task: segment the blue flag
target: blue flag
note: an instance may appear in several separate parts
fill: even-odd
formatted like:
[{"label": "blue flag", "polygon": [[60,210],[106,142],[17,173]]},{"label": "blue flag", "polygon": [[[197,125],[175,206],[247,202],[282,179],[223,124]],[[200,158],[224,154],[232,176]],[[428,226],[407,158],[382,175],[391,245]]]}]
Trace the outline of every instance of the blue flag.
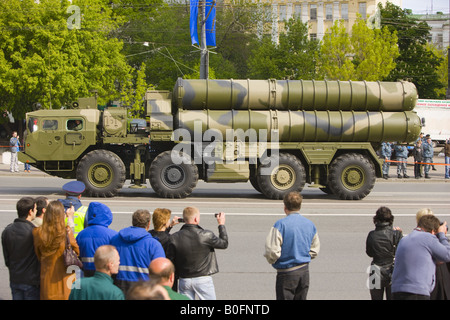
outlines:
[{"label": "blue flag", "polygon": [[206,45],[211,46],[215,46],[216,44],[215,27],[215,20],[216,14],[215,1],[213,0],[206,0],[206,18],[207,16],[206,23]]},{"label": "blue flag", "polygon": [[199,44],[198,37],[197,27],[198,11],[198,0],[190,0],[190,33],[192,45],[197,44]]},{"label": "blue flag", "polygon": [[[205,27],[206,31],[206,46],[216,46],[215,25],[215,19],[216,15],[215,0],[206,0],[206,8],[205,6],[206,14],[206,23]],[[199,44],[198,33],[198,22],[197,24],[198,16],[198,6],[199,0],[190,0],[190,30],[191,42],[194,46],[194,44]]]}]

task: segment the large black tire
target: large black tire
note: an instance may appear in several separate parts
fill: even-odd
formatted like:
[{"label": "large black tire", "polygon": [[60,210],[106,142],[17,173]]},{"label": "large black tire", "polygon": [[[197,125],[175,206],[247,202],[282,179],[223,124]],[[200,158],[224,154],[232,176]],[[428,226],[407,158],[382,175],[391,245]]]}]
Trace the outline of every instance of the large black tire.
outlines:
[{"label": "large black tire", "polygon": [[116,195],[122,187],[126,178],[126,170],[123,161],[113,152],[106,150],[95,150],[86,154],[80,161],[77,167],[76,174],[77,180],[82,181],[86,186],[86,195],[96,197],[112,197]]},{"label": "large black tire", "polygon": [[249,180],[251,184],[255,190],[261,193],[261,190],[258,183],[257,176],[253,176],[249,178]]},{"label": "large black tire", "polygon": [[362,199],[368,195],[374,186],[376,178],[374,166],[370,159],[358,153],[350,153],[348,154],[344,154],[338,157],[331,163],[329,171],[328,186],[335,195],[341,199],[346,200],[358,200]]},{"label": "large black tire", "polygon": [[[305,184],[306,178],[305,168],[298,158],[291,154],[286,153],[282,153],[277,156],[271,156],[268,163],[263,164],[258,167],[257,181],[261,192],[268,198],[273,199],[282,199],[286,193],[294,191],[301,192]],[[273,166],[271,167],[272,161],[275,161]]]},{"label": "large black tire", "polygon": [[334,193],[333,192],[328,186],[326,186],[322,188],[318,188],[325,193],[330,195]]},{"label": "large black tire", "polygon": [[169,198],[184,198],[190,195],[197,184],[199,175],[198,174],[198,168],[189,157],[181,152],[177,154],[183,162],[178,161],[174,162],[172,158],[172,151],[165,151],[158,155],[153,161],[150,167],[150,183],[153,189],[160,197]]}]

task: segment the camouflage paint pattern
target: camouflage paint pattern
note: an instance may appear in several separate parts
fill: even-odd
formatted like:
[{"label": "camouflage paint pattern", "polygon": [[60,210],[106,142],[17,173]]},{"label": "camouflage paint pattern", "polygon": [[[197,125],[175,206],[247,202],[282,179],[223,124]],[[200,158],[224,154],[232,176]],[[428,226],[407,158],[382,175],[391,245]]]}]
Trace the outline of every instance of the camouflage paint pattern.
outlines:
[{"label": "camouflage paint pattern", "polygon": [[178,78],[173,91],[173,101],[175,108],[191,110],[201,110],[205,109],[216,110],[266,110],[270,109],[285,110],[325,111],[386,111],[390,112],[401,111],[410,111],[414,108],[418,98],[416,87],[412,83],[403,81],[399,82],[334,81],[298,80],[220,80],[184,79]]},{"label": "camouflage paint pattern", "polygon": [[270,130],[278,130],[280,142],[371,142],[378,143],[386,141],[412,142],[416,140],[421,130],[421,124],[420,119],[415,112],[379,112],[325,111],[290,111],[268,110],[221,111],[217,110],[179,110],[175,118],[176,128],[187,129],[194,137],[194,130],[201,130],[201,135],[208,130],[216,130],[226,139],[227,130],[231,129],[235,131],[240,129],[246,132],[259,134],[260,130],[268,131],[267,142],[271,141]]}]

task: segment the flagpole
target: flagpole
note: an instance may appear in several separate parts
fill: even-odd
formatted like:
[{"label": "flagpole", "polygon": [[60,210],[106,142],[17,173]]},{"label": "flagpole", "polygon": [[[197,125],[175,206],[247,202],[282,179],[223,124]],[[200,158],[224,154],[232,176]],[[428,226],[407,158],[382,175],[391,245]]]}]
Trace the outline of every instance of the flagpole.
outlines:
[{"label": "flagpole", "polygon": [[206,0],[200,0],[199,3],[201,15],[200,14],[201,20],[201,45],[200,49],[201,54],[200,63],[200,79],[208,79],[209,75],[209,54],[207,49],[206,40]]}]

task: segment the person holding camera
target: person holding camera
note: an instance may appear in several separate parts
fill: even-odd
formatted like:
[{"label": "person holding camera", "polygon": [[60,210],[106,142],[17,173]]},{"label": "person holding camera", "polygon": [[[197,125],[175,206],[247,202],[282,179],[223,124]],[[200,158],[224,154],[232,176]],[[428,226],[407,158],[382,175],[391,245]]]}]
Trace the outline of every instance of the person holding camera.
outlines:
[{"label": "person holding camera", "polygon": [[391,280],[396,250],[399,242],[403,236],[402,230],[397,227],[393,227],[394,216],[389,208],[382,205],[376,212],[375,216],[373,218],[373,222],[375,225],[375,229],[369,232],[366,241],[366,254],[373,259],[371,263],[370,271],[370,279],[374,279],[375,282],[370,281],[370,294],[372,300],[383,300],[384,293],[387,300],[391,300]]},{"label": "person holding camera", "polygon": [[154,229],[150,230],[150,234],[160,242],[163,248],[166,253],[170,238],[169,233],[173,226],[183,221],[179,217],[175,216],[171,221],[171,210],[166,208],[156,208],[153,212],[152,220]]},{"label": "person holding camera", "polygon": [[11,162],[10,160],[10,171],[13,172],[19,172],[18,161],[18,153],[20,150],[20,145],[19,136],[18,136],[16,131],[14,131],[10,140]]},{"label": "person holding camera", "polygon": [[228,246],[228,237],[225,226],[225,213],[221,212],[216,215],[218,224],[219,236],[217,237],[212,231],[203,229],[200,225],[200,213],[198,209],[194,207],[188,207],[183,210],[183,218],[185,223],[180,230],[172,235],[168,247],[167,256],[175,266],[176,273],[179,277],[179,293],[184,294],[194,301],[196,295],[201,300],[216,300],[214,284],[211,276],[219,271],[215,253],[215,249],[226,249]]},{"label": "person holding camera", "polygon": [[86,214],[88,207],[83,205],[81,201],[82,194],[85,190],[85,184],[80,181],[71,181],[65,184],[64,184],[62,188],[65,193],[66,197],[65,199],[58,199],[64,206],[66,212],[69,208],[73,207],[74,211],[73,219],[73,223],[67,220],[66,222],[73,230],[75,238],[83,229],[87,227],[87,221]]},{"label": "person holding camera", "polygon": [[395,300],[430,300],[431,295],[436,283],[436,262],[450,262],[450,247],[449,242],[446,236],[447,230],[447,222],[441,224],[438,218],[431,214],[426,214],[420,218],[418,225],[411,233],[401,239],[397,248],[391,287],[392,297]]}]

